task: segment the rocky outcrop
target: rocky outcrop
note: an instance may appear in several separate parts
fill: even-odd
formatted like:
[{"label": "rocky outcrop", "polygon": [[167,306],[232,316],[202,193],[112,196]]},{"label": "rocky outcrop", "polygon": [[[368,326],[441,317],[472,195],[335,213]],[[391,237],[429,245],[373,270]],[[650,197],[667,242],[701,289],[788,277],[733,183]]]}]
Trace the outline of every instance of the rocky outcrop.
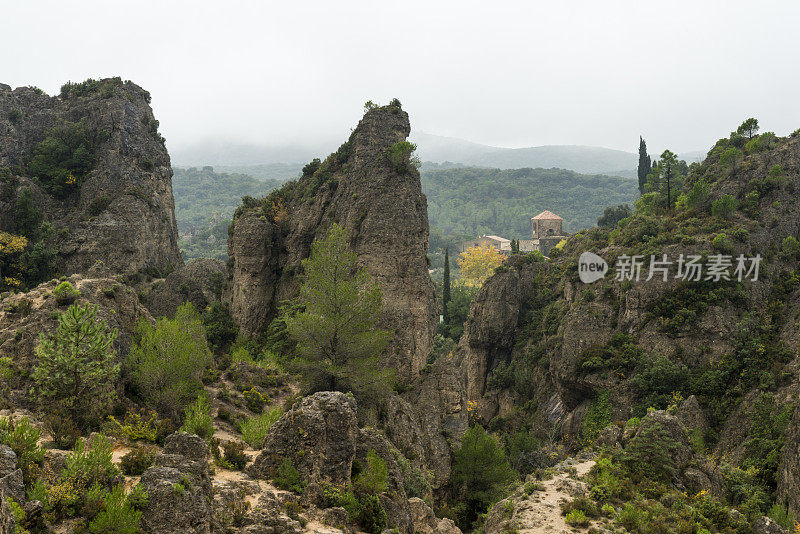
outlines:
[{"label": "rocky outcrop", "polygon": [[[0,194],[0,228],[13,233],[16,229],[15,213],[16,199],[24,188],[30,189],[40,211],[55,228],[52,244],[58,248],[58,267],[64,273],[86,273],[93,268],[92,275],[133,274],[147,271],[164,273],[183,264],[177,245],[177,233],[171,184],[172,170],[163,139],[157,132],[158,124],[149,105],[149,94],[137,85],[117,79],[99,80],[96,90],[87,90],[80,95],[49,96],[31,87],[21,87],[12,91],[8,85],[0,85],[0,168],[10,168],[15,185],[10,196]],[[28,167],[37,146],[54,128],[81,123],[94,154],[92,168],[77,191],[63,197],[48,194],[39,177],[28,175]]]},{"label": "rocky outcrop", "polygon": [[0,494],[0,534],[14,534],[17,530],[17,525],[15,517],[6,498]]},{"label": "rocky outcrop", "polygon": [[340,486],[345,485],[349,482],[359,434],[355,398],[338,392],[320,392],[304,398],[283,415],[270,429],[262,451],[248,469],[250,475],[257,478],[273,478],[281,464],[287,458],[309,484],[324,482]]},{"label": "rocky outcrop", "polygon": [[233,317],[247,334],[255,334],[265,328],[281,302],[294,296],[299,288],[298,274],[302,272],[301,261],[309,255],[312,242],[326,232],[334,221],[346,228],[351,245],[374,282],[379,284],[383,293],[382,325],[393,332],[393,340],[383,356],[383,362],[395,370],[400,381],[416,377],[430,352],[436,317],[433,287],[429,277],[426,257],[428,246],[428,225],[426,199],[422,193],[418,171],[410,164],[399,172],[387,156],[388,149],[408,136],[410,129],[408,115],[397,106],[385,106],[366,113],[346,143],[314,172],[308,171],[303,178],[271,196],[274,202],[245,209],[235,220],[228,246],[229,262],[227,299]]},{"label": "rocky outcrop", "polygon": [[[41,284],[27,293],[7,294],[0,298],[0,353],[12,359],[15,372],[10,380],[4,382],[0,391],[11,396],[12,406],[31,408],[28,401],[29,384],[27,380],[34,365],[35,350],[41,334],[46,336],[55,331],[58,325],[58,316],[67,309],[67,305],[59,302],[52,292],[61,282],[54,280]],[[130,287],[111,278],[84,278],[78,275],[73,275],[67,279],[80,294],[75,302],[84,305],[94,305],[98,307],[97,316],[103,320],[109,330],[116,329],[118,334],[114,345],[120,360],[126,355],[131,345],[137,322],[141,320],[152,321],[149,311],[139,302],[136,292]]]},{"label": "rocky outcrop", "polygon": [[778,488],[778,501],[787,506],[789,513],[800,516],[800,409],[796,409],[792,420],[787,431],[786,442],[782,451],[780,466],[777,474]]},{"label": "rocky outcrop", "polygon": [[225,274],[225,264],[219,260],[211,259],[195,259],[172,272],[158,286],[153,288],[147,296],[148,308],[154,316],[174,316],[175,312],[179,306],[186,302],[190,302],[201,312],[220,297]]},{"label": "rocky outcrop", "polygon": [[431,508],[421,499],[417,498],[411,498],[408,502],[415,532],[422,534],[460,534],[461,531],[450,518],[437,519]]},{"label": "rocky outcrop", "polygon": [[0,493],[8,497],[12,498],[18,503],[24,503],[26,494],[24,484],[22,470],[17,467],[17,457],[11,448],[6,445],[0,445]]},{"label": "rocky outcrop", "polygon": [[141,477],[140,483],[148,496],[148,504],[142,512],[141,528],[143,532],[156,533],[188,532],[198,534],[210,534],[214,521],[212,510],[213,491],[209,469],[209,448],[205,441],[197,436],[181,432],[177,432],[167,437],[165,441],[163,452],[157,455],[153,467],[148,468]]}]

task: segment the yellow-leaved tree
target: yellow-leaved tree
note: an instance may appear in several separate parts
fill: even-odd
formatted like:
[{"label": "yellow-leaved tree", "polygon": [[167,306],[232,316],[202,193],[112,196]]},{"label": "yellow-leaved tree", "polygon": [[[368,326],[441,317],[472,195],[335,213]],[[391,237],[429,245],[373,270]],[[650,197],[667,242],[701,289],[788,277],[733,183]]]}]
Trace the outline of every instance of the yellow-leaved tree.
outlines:
[{"label": "yellow-leaved tree", "polygon": [[469,247],[465,252],[461,253],[457,261],[460,269],[461,277],[461,281],[466,285],[472,287],[479,287],[494,273],[495,269],[502,264],[504,257],[498,249],[491,247]]}]

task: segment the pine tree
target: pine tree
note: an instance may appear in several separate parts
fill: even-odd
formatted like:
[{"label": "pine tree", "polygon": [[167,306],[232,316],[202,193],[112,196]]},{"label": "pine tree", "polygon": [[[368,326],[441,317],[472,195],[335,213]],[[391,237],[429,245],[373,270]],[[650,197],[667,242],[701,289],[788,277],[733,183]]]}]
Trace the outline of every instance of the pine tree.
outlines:
[{"label": "pine tree", "polygon": [[378,359],[389,339],[389,333],[376,327],[382,306],[382,294],[380,288],[369,281],[368,273],[357,265],[357,256],[348,246],[345,228],[335,224],[324,238],[315,240],[309,258],[303,260],[305,279],[301,287],[297,302],[305,307],[304,311],[284,318],[288,332],[297,344],[298,362],[305,372],[304,376],[311,381],[311,389],[368,392],[387,385],[390,375],[380,367]]},{"label": "pine tree", "polygon": [[35,390],[43,406],[62,408],[76,425],[81,426],[97,422],[105,416],[115,396],[114,384],[119,375],[120,368],[113,345],[117,335],[116,330],[109,332],[104,322],[97,317],[97,306],[82,305],[75,303],[59,316],[59,324],[55,333],[48,338],[42,334],[36,350],[38,361],[32,376],[36,384]]},{"label": "pine tree", "polygon": [[639,155],[638,172],[639,190],[642,195],[645,191],[645,187],[648,175],[652,169],[651,159],[647,152],[647,148],[644,140],[640,135]]},{"label": "pine tree", "polygon": [[451,286],[450,273],[449,254],[449,250],[447,247],[445,250],[444,264],[442,305],[443,313],[443,322],[445,325],[449,325],[450,319],[450,315],[448,309],[448,305],[451,300]]}]

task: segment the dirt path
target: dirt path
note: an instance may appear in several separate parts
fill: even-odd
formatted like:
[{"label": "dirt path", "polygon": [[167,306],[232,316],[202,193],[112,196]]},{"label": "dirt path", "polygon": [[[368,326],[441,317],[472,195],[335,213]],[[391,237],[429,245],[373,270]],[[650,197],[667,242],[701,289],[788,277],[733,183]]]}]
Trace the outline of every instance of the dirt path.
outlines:
[{"label": "dirt path", "polygon": [[521,534],[572,534],[576,531],[564,522],[560,507],[561,503],[565,502],[586,491],[586,484],[580,480],[587,474],[596,461],[592,460],[570,461],[560,464],[552,478],[539,482],[541,489],[537,489],[526,495],[524,485],[510,497],[494,506],[487,522],[486,534],[491,534],[506,531],[511,527]]}]

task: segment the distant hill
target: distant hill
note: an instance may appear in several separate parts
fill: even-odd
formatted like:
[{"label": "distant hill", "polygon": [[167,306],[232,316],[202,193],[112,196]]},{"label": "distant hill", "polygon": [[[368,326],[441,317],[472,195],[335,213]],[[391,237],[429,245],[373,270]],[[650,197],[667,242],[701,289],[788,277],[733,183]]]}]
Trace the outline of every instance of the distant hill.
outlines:
[{"label": "distant hill", "polygon": [[239,174],[217,173],[213,167],[208,167],[183,169],[175,166],[172,183],[176,217],[179,233],[179,246],[185,262],[200,257],[227,259],[227,229],[236,207],[240,205],[243,196],[262,197],[283,183],[277,180],[258,180],[249,175]]},{"label": "distant hill", "polygon": [[627,203],[632,205],[638,194],[636,179],[599,175],[585,175],[562,169],[525,168],[509,170],[478,168],[454,168],[441,170],[423,170],[421,177],[423,192],[427,195],[432,251],[443,243],[451,244],[462,236],[488,234],[495,234],[511,239],[530,238],[530,218],[544,210],[550,210],[563,217],[565,230],[573,232],[583,228],[595,226],[597,219],[607,206]]},{"label": "distant hill", "polygon": [[460,139],[421,133],[416,133],[411,137],[418,147],[418,155],[423,161],[460,163],[469,166],[481,166],[504,169],[535,168],[556,168],[567,169],[582,173],[622,174],[632,176],[638,163],[638,154],[594,146],[562,145],[540,146],[516,149],[495,147],[474,143]]},{"label": "distant hill", "polygon": [[[602,174],[634,177],[639,155],[634,153],[593,146],[563,145],[540,146],[514,149],[490,146],[455,138],[416,132],[409,139],[418,145],[417,153],[422,161],[463,167],[474,166],[505,169],[529,168],[560,168],[588,174]],[[295,176],[305,163],[316,157],[322,157],[337,147],[319,145],[263,145],[211,141],[169,151],[174,164],[183,167],[192,166],[213,165],[217,171],[246,173],[260,179],[284,179]],[[686,157],[688,162],[695,159],[694,152],[691,159]]]}]

